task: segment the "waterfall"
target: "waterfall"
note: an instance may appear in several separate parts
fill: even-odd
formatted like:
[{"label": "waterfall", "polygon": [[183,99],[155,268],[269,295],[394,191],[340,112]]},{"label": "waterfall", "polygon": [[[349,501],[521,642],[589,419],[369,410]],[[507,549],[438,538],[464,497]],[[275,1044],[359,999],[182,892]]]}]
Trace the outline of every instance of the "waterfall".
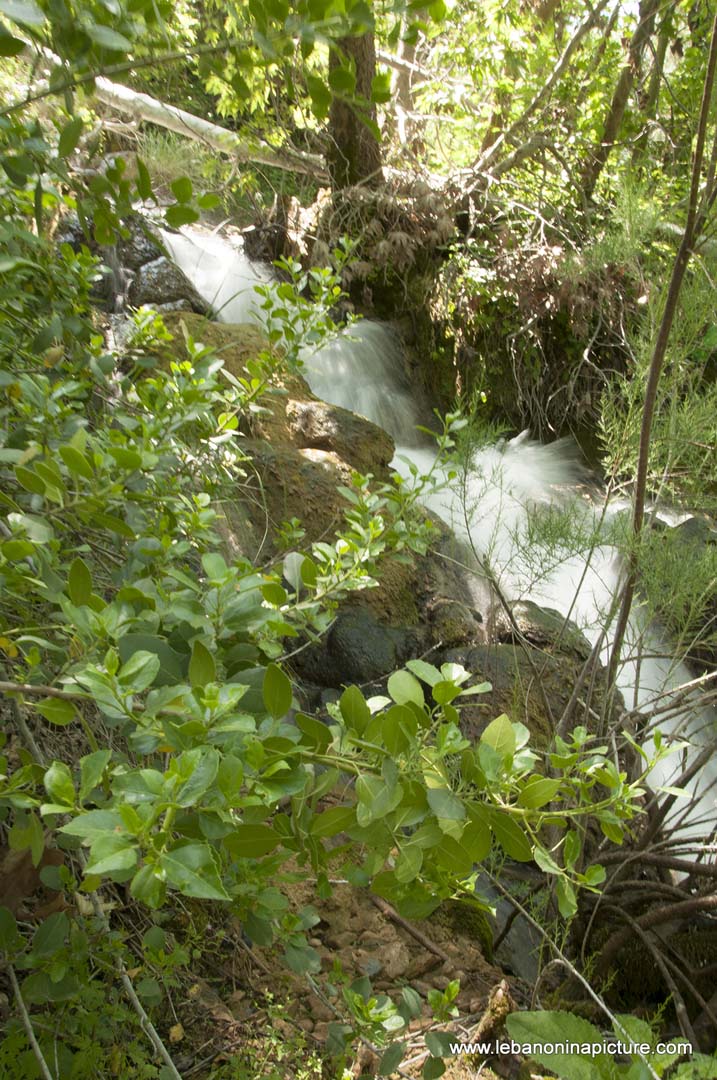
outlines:
[{"label": "waterfall", "polygon": [[[427,497],[427,505],[451,527],[478,565],[486,565],[506,600],[528,599],[555,610],[576,624],[594,646],[602,638],[601,657],[605,663],[611,654],[614,620],[613,603],[620,584],[622,569],[617,549],[607,542],[595,544],[581,555],[560,544],[537,550],[531,534],[531,512],[541,508],[566,509],[593,530],[598,519],[608,524],[625,506],[615,501],[598,508],[579,497],[582,470],[569,439],[541,445],[526,433],[476,451],[463,475]],[[400,346],[388,327],[367,320],[357,323],[332,342],[304,355],[304,374],[313,392],[324,400],[358,412],[387,430],[396,442],[395,469],[411,482],[411,465],[426,474],[435,463],[435,453],[415,429],[423,414],[405,372]],[[222,321],[262,323],[262,314],[255,302],[253,286],[273,280],[270,270],[250,263],[239,246],[217,236],[187,229],[181,234],[162,234],[174,258]],[[693,679],[685,664],[673,658],[669,643],[636,602],[630,618],[616,681],[628,707],[649,713],[658,702],[663,705]],[[654,788],[674,784],[685,766],[706,745],[717,744],[717,711],[701,705],[697,694],[684,695],[659,724],[663,739],[683,740],[687,747],[685,761],[676,752],[658,762],[648,778]],[[688,821],[679,828],[683,840],[706,835],[717,821],[717,753],[686,788],[692,800]],[[685,801],[678,798],[667,822],[675,821],[684,813]],[[647,733],[642,746],[649,755],[654,749],[654,733]]]}]

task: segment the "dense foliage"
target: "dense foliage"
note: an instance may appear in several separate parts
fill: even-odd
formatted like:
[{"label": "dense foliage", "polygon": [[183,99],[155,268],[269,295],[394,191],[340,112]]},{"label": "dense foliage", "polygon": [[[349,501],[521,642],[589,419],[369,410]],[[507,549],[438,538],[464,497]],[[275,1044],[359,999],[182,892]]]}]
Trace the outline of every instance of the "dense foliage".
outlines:
[{"label": "dense foliage", "polygon": [[[292,652],[325,633],[345,596],[375,586],[386,555],[405,560],[426,551],[435,533],[419,502],[436,483],[436,471],[412,484],[353,474],[340,533],[302,549],[296,521],[282,528],[266,561],[230,557],[222,542],[223,512],[252,465],[244,440],[309,349],[334,334],[337,305],[382,291],[432,308],[430,355],[445,400],[481,390],[548,431],[598,424],[612,476],[630,478],[637,463],[646,374],[664,305],[662,285],[685,211],[691,143],[704,79],[710,5],[536,4],[353,3],[185,4],[0,0],[0,51],[10,103],[0,111],[0,680],[5,730],[0,769],[0,827],[24,874],[0,911],[0,944],[18,1011],[0,1048],[4,1076],[178,1076],[177,1066],[147,1014],[168,1029],[162,998],[205,945],[209,925],[231,913],[251,946],[278,948],[288,969],[309,980],[321,969],[310,935],[319,918],[313,906],[292,904],[289,886],[308,881],[324,901],[338,879],[385,898],[402,918],[422,919],[451,897],[482,915],[491,905],[475,888],[479,864],[533,861],[551,885],[555,916],[568,921],[606,876],[591,854],[595,832],[618,846],[632,827],[643,791],[608,745],[580,725],[538,749],[524,724],[498,715],[474,743],[461,734],[460,709],[487,690],[480,673],[416,658],[390,676],[382,696],[348,685],[322,718],[301,711],[291,679]],[[268,328],[266,344],[235,374],[200,339],[174,343],[160,315],[140,308],[119,345],[98,308],[98,287],[137,204],[159,206],[170,227],[192,223],[221,206],[235,213],[316,188],[328,175],[366,182],[314,207],[315,231],[280,266],[284,281],[257,290]],[[684,290],[655,419],[650,484],[673,501],[710,506],[715,491],[713,248],[698,249]],[[237,137],[223,158],[200,150],[190,177],[184,150],[169,142],[166,178],[154,174],[157,135],[146,122],[115,157],[113,124],[91,94],[97,78],[108,76],[190,111],[208,110]],[[366,981],[344,988],[332,1038],[336,1060],[347,1061],[357,1038],[370,1038],[385,1076],[398,1070],[420,1002],[408,986],[397,1003]],[[653,537],[644,547],[646,599],[688,652],[711,619],[714,549],[695,551],[691,581],[668,606],[663,593],[685,558]],[[446,1036],[432,1032],[422,1070],[426,1080],[443,1075]],[[52,898],[37,926],[22,916],[22,902],[42,885]],[[428,999],[438,1022],[452,1018],[457,987],[452,983]],[[447,455],[466,420],[449,411],[436,438]],[[716,152],[706,168],[703,228],[710,225]],[[642,1056],[624,1074],[668,1069],[671,1059]],[[120,899],[141,919],[142,933],[112,915]],[[162,929],[179,909],[187,915],[184,942]],[[366,132],[380,141],[379,169],[365,165]],[[514,1020],[549,1036],[553,1013],[542,1020]],[[83,243],[62,241],[70,218],[77,219]],[[307,189],[277,176],[308,173]],[[352,169],[331,167],[337,148]]]}]

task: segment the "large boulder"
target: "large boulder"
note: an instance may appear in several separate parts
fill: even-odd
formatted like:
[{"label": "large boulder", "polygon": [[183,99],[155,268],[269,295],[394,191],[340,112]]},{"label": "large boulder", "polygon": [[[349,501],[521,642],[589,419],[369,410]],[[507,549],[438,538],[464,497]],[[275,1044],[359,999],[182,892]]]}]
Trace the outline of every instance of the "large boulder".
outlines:
[{"label": "large boulder", "polygon": [[193,312],[205,315],[210,313],[211,307],[199,294],[182,270],[166,256],[161,256],[139,266],[134,274],[127,290],[127,303],[132,307],[163,305],[165,310],[169,304],[175,305],[179,302],[185,302],[189,304]]}]

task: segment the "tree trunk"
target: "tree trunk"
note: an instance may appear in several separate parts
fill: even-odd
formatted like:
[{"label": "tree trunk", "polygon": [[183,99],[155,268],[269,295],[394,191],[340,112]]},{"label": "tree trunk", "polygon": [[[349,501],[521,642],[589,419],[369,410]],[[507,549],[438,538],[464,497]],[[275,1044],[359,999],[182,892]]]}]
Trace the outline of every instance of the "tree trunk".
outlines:
[{"label": "tree trunk", "polygon": [[376,73],[375,47],[373,34],[368,31],[361,36],[341,38],[336,48],[331,51],[329,63],[330,72],[353,61],[356,78],[355,95],[366,103],[363,108],[336,96],[332,100],[329,119],[331,145],[328,156],[329,170],[333,187],[339,189],[359,183],[378,184],[382,181],[380,144],[365,120],[376,123],[376,108],[371,102],[372,81]]},{"label": "tree trunk", "polygon": [[240,162],[252,162],[269,165],[290,171],[307,173],[321,179],[326,175],[321,159],[305,152],[288,147],[278,149],[262,144],[258,140],[246,138],[176,107],[172,106],[103,77],[97,77],[95,81],[95,93],[97,98],[105,104],[139,121],[150,122],[185,137],[202,143]]},{"label": "tree trunk", "polygon": [[621,70],[606,118],[601,141],[592,151],[583,169],[583,195],[586,201],[591,198],[600,175],[616,143],[631,90],[640,71],[643,52],[652,33],[660,0],[641,0],[637,26],[630,42],[627,62]]}]

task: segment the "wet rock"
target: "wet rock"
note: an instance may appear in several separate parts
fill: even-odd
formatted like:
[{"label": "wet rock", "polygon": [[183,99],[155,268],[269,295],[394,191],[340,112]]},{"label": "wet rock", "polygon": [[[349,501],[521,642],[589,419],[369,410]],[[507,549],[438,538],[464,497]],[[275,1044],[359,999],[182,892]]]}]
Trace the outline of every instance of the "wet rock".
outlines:
[{"label": "wet rock", "polygon": [[297,447],[330,450],[353,465],[360,472],[383,472],[393,457],[394,445],[390,436],[375,424],[345,409],[317,400],[290,400],[286,412],[292,440]]},{"label": "wet rock", "polygon": [[[570,700],[584,661],[573,654],[556,654],[511,644],[494,644],[447,650],[441,659],[460,663],[478,678],[488,681],[493,688],[490,692],[468,701],[461,709],[461,728],[467,738],[478,739],[488,723],[501,713],[506,713],[512,721],[523,722],[531,732],[531,743],[539,748],[547,746],[557,724]],[[588,701],[586,696],[590,685],[588,681],[575,709],[571,726],[584,723],[588,728],[594,727],[594,714],[599,715],[604,703],[605,693],[604,674],[601,669],[595,684],[592,698]]]},{"label": "wet rock", "polygon": [[590,656],[592,646],[574,623],[567,621],[561,613],[554,609],[542,607],[530,601],[519,601],[509,605],[512,619],[503,611],[498,612],[494,622],[494,630],[497,640],[502,643],[517,641],[519,634],[533,644],[563,653],[573,654],[585,660]]},{"label": "wet rock", "polygon": [[121,265],[136,272],[141,267],[164,256],[165,252],[160,240],[152,234],[151,226],[144,219],[137,217],[131,217],[124,223],[129,235],[125,237],[119,237],[117,244],[117,251]]},{"label": "wet rock", "polygon": [[420,650],[415,630],[390,628],[379,623],[370,611],[356,605],[342,610],[325,639],[296,657],[297,665],[301,676],[325,686],[339,687],[353,683],[363,684],[384,678]]},{"label": "wet rock", "polygon": [[127,293],[127,301],[130,306],[136,307],[160,303],[167,305],[182,301],[188,302],[194,312],[203,315],[210,314],[210,306],[201,297],[184,273],[168,258],[161,256],[139,267],[130,284]]}]

